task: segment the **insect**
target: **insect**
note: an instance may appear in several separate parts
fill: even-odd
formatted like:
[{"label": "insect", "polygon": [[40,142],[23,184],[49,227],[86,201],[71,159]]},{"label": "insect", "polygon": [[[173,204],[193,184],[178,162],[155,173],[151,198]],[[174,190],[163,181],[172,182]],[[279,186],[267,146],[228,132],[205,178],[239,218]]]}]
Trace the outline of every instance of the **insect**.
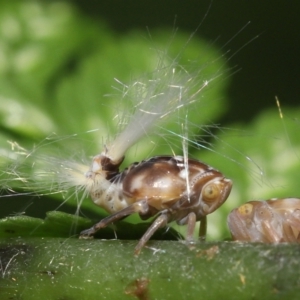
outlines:
[{"label": "insect", "polygon": [[105,227],[111,223],[134,213],[138,213],[142,219],[147,219],[153,216],[157,215],[155,220],[142,237],[135,248],[135,254],[138,254],[157,229],[165,226],[171,221],[176,221],[180,225],[187,224],[187,241],[192,241],[196,222],[201,220],[205,223],[206,216],[214,211],[224,203],[230,193],[232,185],[231,180],[225,178],[222,173],[197,160],[189,159],[186,166],[184,157],[178,156],[157,156],[141,162],[133,164],[123,172],[119,172],[119,166],[121,162],[115,164],[106,156],[101,154],[93,158],[92,165],[86,176],[101,184],[91,192],[91,198],[96,204],[106,209],[111,215],[103,219],[91,228],[80,233],[82,238],[91,236],[100,229]]},{"label": "insect", "polygon": [[228,225],[232,236],[234,240],[249,242],[278,243],[285,242],[300,242],[300,198],[284,198],[282,199],[273,199],[265,201],[250,201],[235,209],[228,215]]},{"label": "insect", "polygon": [[[206,230],[206,216],[216,210],[227,198],[231,190],[232,182],[220,172],[197,160],[188,159],[188,142],[198,148],[203,147],[198,143],[188,138],[188,123],[197,135],[200,129],[194,122],[202,123],[201,118],[205,113],[205,108],[199,106],[203,100],[202,92],[210,83],[222,75],[223,65],[205,71],[207,65],[195,68],[196,57],[181,65],[181,57],[186,48],[187,44],[173,60],[165,50],[156,50],[158,57],[154,60],[155,68],[152,72],[142,75],[127,85],[116,79],[118,85],[116,89],[122,95],[116,105],[112,105],[116,111],[112,117],[115,129],[106,138],[106,132],[102,137],[102,152],[94,157],[90,166],[69,158],[64,160],[42,156],[41,167],[34,161],[38,156],[36,150],[31,153],[25,152],[25,162],[35,170],[29,169],[37,179],[24,180],[29,187],[36,186],[38,191],[42,190],[41,194],[48,190],[45,184],[36,183],[47,177],[50,193],[66,192],[66,201],[74,196],[77,203],[77,213],[85,198],[89,195],[95,204],[105,209],[111,215],[102,220],[91,228],[81,232],[81,238],[88,238],[98,230],[133,213],[138,213],[142,219],[157,217],[134,249],[137,255],[156,230],[175,220],[179,224],[187,224],[187,241],[191,241],[195,230],[196,221],[201,221],[199,236],[204,237]],[[159,145],[156,138],[159,134],[171,149],[171,153],[175,153],[174,149],[180,147],[173,140],[174,135],[183,146],[183,156],[158,156],[133,164],[123,171],[119,170],[128,149],[135,145],[144,137],[151,138],[151,145]],[[102,104],[108,108],[111,104],[104,99]],[[188,38],[187,43],[191,40],[193,34]],[[212,65],[218,60],[213,59]]]},{"label": "insect", "polygon": [[187,108],[201,100],[203,91],[219,74],[214,74],[208,81],[198,72],[190,74],[187,69],[179,64],[178,57],[171,62],[165,54],[159,60],[157,69],[153,72],[128,85],[122,84],[123,100],[133,104],[133,114],[121,113],[121,129],[114,139],[105,144],[101,153],[93,158],[91,166],[80,180],[86,194],[90,195],[95,204],[103,208],[112,215],[105,218],[91,228],[81,232],[81,238],[91,237],[95,232],[118,220],[122,219],[134,213],[138,213],[143,220],[155,216],[155,220],[140,240],[135,249],[137,255],[156,230],[167,225],[170,221],[175,221],[179,224],[187,224],[187,241],[191,241],[195,228],[196,221],[201,221],[200,236],[204,238],[206,230],[206,216],[216,210],[227,198],[231,190],[232,184],[231,180],[225,178],[223,174],[200,161],[188,159],[187,140],[185,133],[182,142],[184,156],[158,156],[133,164],[123,171],[119,170],[128,149],[134,145],[143,137],[153,134],[153,128],[162,128],[160,121],[176,116],[176,121],[172,122],[185,129],[188,113]]}]

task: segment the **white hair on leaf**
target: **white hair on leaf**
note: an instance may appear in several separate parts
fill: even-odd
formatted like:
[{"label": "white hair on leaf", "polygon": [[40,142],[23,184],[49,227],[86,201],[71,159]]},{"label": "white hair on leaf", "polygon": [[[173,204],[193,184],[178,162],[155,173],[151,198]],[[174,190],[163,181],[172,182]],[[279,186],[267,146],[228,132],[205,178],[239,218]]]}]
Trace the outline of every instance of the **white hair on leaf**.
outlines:
[{"label": "white hair on leaf", "polygon": [[134,113],[124,128],[109,145],[106,145],[105,151],[107,156],[116,161],[120,160],[125,154],[128,149],[144,136],[148,136],[156,125],[164,119],[173,116],[178,111],[186,107],[199,99],[199,95],[212,79],[208,80],[204,80],[202,83],[197,80],[197,75],[189,73],[185,70],[175,61],[168,66],[161,65],[159,69],[151,73],[151,78],[142,78],[138,81],[133,82],[131,85],[123,85],[124,89],[123,97],[129,97],[135,99],[134,103],[138,103],[134,107]]}]

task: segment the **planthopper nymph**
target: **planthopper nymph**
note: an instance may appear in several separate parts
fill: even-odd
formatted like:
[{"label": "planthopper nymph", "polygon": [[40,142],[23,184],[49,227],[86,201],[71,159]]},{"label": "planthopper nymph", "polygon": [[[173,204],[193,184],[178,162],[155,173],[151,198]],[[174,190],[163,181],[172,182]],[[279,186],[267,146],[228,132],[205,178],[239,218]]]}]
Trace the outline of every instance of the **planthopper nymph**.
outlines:
[{"label": "planthopper nymph", "polygon": [[[150,60],[152,72],[146,72],[125,84],[116,78],[117,85],[114,89],[120,95],[114,99],[115,94],[99,99],[101,109],[106,113],[99,115],[95,103],[90,105],[96,111],[87,118],[88,127],[96,120],[99,127],[87,131],[86,133],[100,132],[93,143],[99,150],[92,150],[89,163],[73,150],[72,146],[72,153],[63,159],[43,153],[43,147],[37,145],[32,151],[28,151],[15,143],[11,143],[16,159],[12,159],[12,166],[7,173],[14,183],[24,185],[26,189],[38,195],[63,193],[64,204],[69,200],[77,203],[76,214],[80,213],[81,205],[89,196],[97,206],[106,210],[109,215],[91,228],[81,232],[80,238],[91,238],[96,231],[135,213],[143,219],[153,218],[153,222],[140,240],[135,249],[137,255],[156,231],[174,221],[181,225],[187,225],[186,241],[192,243],[196,227],[196,222],[200,221],[199,237],[204,240],[206,233],[206,216],[219,208],[227,200],[233,183],[216,169],[195,158],[202,147],[210,150],[210,142],[201,144],[203,133],[210,138],[210,125],[206,128],[203,122],[211,122],[212,115],[221,108],[214,93],[209,102],[201,103],[206,96],[203,92],[214,80],[222,76],[228,69],[223,70],[223,63],[213,55],[213,60],[208,60],[205,56],[205,64],[200,63],[204,58],[196,51],[191,51],[192,55],[187,60],[182,57],[192,36],[191,36],[175,58],[169,57],[168,50],[155,49],[155,56]],[[46,140],[46,147],[54,144],[50,135]],[[223,89],[223,81],[218,89]],[[82,135],[74,134],[75,139]]]},{"label": "planthopper nymph", "polygon": [[274,199],[263,201],[250,201],[233,210],[228,216],[227,222],[232,236],[234,240],[246,242],[280,243],[287,242],[300,243],[300,198],[283,198],[281,199]]},{"label": "planthopper nymph", "polygon": [[176,221],[180,225],[187,224],[187,230],[186,241],[192,241],[196,223],[200,220],[206,223],[205,217],[214,211],[224,203],[230,193],[232,184],[231,180],[227,179],[218,171],[199,161],[189,159],[186,165],[182,156],[158,156],[132,165],[121,173],[119,171],[119,164],[115,164],[106,156],[102,154],[94,158],[91,169],[87,172],[86,176],[92,179],[96,183],[90,194],[94,203],[106,209],[111,215],[105,218],[88,230],[81,232],[81,237],[86,237],[92,235],[98,230],[105,227],[111,223],[137,212],[143,220],[158,215],[141,239],[135,249],[137,255],[156,230],[166,225],[171,221]]},{"label": "planthopper nymph", "polygon": [[[185,135],[181,136],[183,143],[183,156],[174,155],[166,156],[160,155],[132,164],[124,171],[120,171],[120,167],[124,159],[126,151],[144,136],[148,136],[161,121],[174,115],[178,116],[179,111],[187,112],[187,107],[202,98],[202,91],[214,77],[209,80],[201,78],[199,72],[191,74],[175,60],[167,63],[162,58],[156,71],[151,74],[151,78],[143,78],[129,85],[124,85],[124,96],[134,96],[134,112],[118,135],[109,143],[104,146],[102,152],[94,157],[91,165],[85,174],[85,181],[86,193],[90,195],[95,204],[105,209],[110,215],[102,220],[91,228],[81,232],[81,238],[88,238],[100,229],[114,222],[137,212],[143,220],[155,216],[153,223],[140,240],[135,249],[137,255],[157,229],[166,226],[169,222],[174,221],[181,225],[187,224],[186,240],[191,242],[197,220],[201,221],[200,232],[200,237],[204,239],[206,231],[206,216],[220,207],[227,198],[231,190],[232,182],[220,172],[200,161],[188,158]],[[185,118],[176,120],[185,124]]]}]

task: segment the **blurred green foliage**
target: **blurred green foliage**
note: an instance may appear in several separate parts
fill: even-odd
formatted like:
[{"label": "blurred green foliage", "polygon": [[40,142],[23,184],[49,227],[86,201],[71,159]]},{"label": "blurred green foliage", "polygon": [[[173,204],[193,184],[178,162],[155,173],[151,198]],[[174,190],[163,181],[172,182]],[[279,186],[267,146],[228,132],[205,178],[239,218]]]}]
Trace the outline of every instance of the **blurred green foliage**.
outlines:
[{"label": "blurred green foliage", "polygon": [[[266,199],[272,197],[297,196],[297,172],[300,162],[298,155],[300,143],[298,118],[299,111],[284,109],[286,117],[280,118],[274,102],[274,110],[261,113],[252,125],[234,124],[228,129],[214,126],[221,114],[226,112],[226,88],[231,70],[219,51],[204,41],[194,38],[189,40],[190,35],[180,32],[173,33],[163,30],[148,33],[135,31],[120,36],[111,31],[107,26],[95,22],[82,15],[67,3],[52,1],[48,3],[33,1],[1,1],[0,24],[0,153],[4,162],[10,157],[10,171],[15,158],[6,140],[15,141],[27,149],[39,148],[43,154],[42,159],[47,159],[47,155],[56,156],[60,159],[77,158],[86,162],[85,158],[99,153],[104,143],[118,132],[119,128],[114,119],[115,115],[123,109],[130,110],[130,102],[121,103],[122,95],[122,85],[113,79],[117,78],[122,83],[126,84],[155,70],[159,60],[166,51],[170,60],[179,59],[182,67],[193,66],[187,71],[198,75],[200,71],[199,83],[217,76],[189,113],[191,147],[189,154],[217,168],[234,181],[234,187],[231,195],[225,205],[210,217],[209,230],[211,238],[222,238],[229,235],[226,228],[226,217],[231,209],[244,202],[254,199]],[[180,123],[172,121],[168,124],[164,124],[164,130],[159,135],[144,139],[128,153],[124,166],[131,162],[138,161],[157,154],[181,154],[181,138],[171,133],[184,134],[178,131]],[[0,199],[5,205],[5,214],[16,212],[24,208],[24,197],[19,197],[16,205],[11,197]],[[16,187],[8,181],[11,176],[3,166],[0,181],[3,190]],[[83,205],[97,213],[101,209],[95,208],[88,199]],[[52,199],[65,200],[59,195],[54,195]],[[18,181],[17,187],[22,188],[22,182]],[[212,150],[201,149],[200,144]],[[77,203],[72,201],[75,213]],[[27,176],[31,177],[29,167]],[[211,125],[206,128],[203,124]]]}]

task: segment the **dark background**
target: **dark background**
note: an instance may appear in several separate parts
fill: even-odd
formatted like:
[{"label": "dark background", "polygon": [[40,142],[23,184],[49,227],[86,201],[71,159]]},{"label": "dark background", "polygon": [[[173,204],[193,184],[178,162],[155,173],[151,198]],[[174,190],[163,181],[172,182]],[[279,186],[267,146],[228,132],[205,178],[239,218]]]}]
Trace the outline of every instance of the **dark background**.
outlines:
[{"label": "dark background", "polygon": [[[266,107],[275,107],[275,94],[279,97],[282,106],[299,105],[300,88],[299,84],[300,72],[299,68],[300,62],[300,43],[299,39],[300,19],[300,1],[253,0],[249,1],[235,0],[220,0],[216,1],[204,0],[151,0],[133,0],[129,1],[119,0],[102,1],[96,0],[69,0],[83,12],[93,19],[104,20],[112,29],[121,34],[130,30],[138,28],[146,31],[160,27],[174,28],[174,22],[176,27],[191,33],[201,24],[197,34],[221,47],[224,47],[224,52],[231,48],[228,58],[235,52],[239,52],[230,59],[231,66],[238,66],[239,71],[232,76],[232,83],[229,90],[230,108],[222,122],[243,121],[250,121],[258,113]],[[233,38],[249,21],[251,23],[237,35]]]}]

